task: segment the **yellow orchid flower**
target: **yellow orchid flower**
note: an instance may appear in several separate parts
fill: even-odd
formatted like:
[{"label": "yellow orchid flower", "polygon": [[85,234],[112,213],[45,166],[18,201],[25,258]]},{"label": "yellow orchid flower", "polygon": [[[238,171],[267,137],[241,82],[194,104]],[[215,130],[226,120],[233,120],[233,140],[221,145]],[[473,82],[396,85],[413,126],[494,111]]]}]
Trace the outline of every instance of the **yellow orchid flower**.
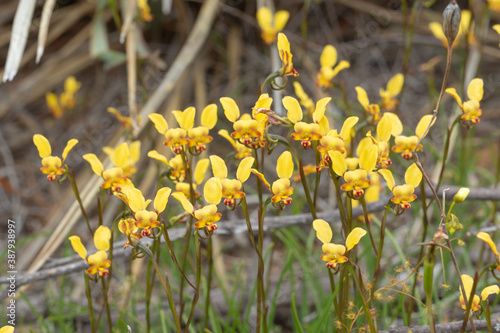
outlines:
[{"label": "yellow orchid flower", "polygon": [[[104,182],[101,186],[101,188],[106,189],[110,188],[112,192],[120,191],[125,192],[129,189],[134,187],[132,182],[127,176],[122,168],[123,167],[116,166],[106,170],[105,171],[101,162],[95,154],[90,153],[82,156],[91,166],[93,172],[103,178]],[[115,154],[115,162],[125,165],[129,159],[130,155],[126,156],[125,155]],[[122,146],[118,151],[123,151],[129,149]]]},{"label": "yellow orchid flower", "polygon": [[399,102],[396,98],[400,93],[404,84],[404,77],[402,73],[398,73],[391,78],[388,82],[385,90],[380,87],[381,107],[390,112],[393,111]]},{"label": "yellow orchid flower", "polygon": [[256,14],[257,21],[261,30],[261,36],[265,43],[268,45],[275,41],[278,32],[282,31],[288,20],[290,15],[288,11],[284,10],[277,11],[274,16],[269,8],[264,6],[264,7],[259,8]]},{"label": "yellow orchid flower", "polygon": [[392,148],[393,152],[400,153],[403,158],[410,160],[413,158],[413,151],[419,151],[422,149],[422,145],[420,143],[417,148],[419,140],[427,135],[427,128],[432,126],[435,122],[435,118],[431,125],[431,122],[434,116],[430,115],[424,115],[421,119],[417,125],[415,132],[416,136],[409,136],[397,135],[395,138],[395,144]]},{"label": "yellow orchid flower", "polygon": [[477,234],[477,238],[488,244],[491,249],[493,252],[496,260],[498,264],[496,269],[500,271],[500,257],[499,253],[495,244],[492,240],[489,234],[488,234],[484,232],[480,232]]},{"label": "yellow orchid flower", "polygon": [[500,0],[487,0],[488,8],[496,12],[500,12]]},{"label": "yellow orchid flower", "polygon": [[463,103],[461,99],[456,92],[455,88],[449,88],[444,91],[449,94],[454,98],[464,114],[461,117],[462,122],[466,127],[470,127],[471,125],[479,123],[482,112],[480,108],[480,103],[483,97],[483,80],[479,78],[475,78],[469,83],[467,91],[467,95],[469,98],[469,100]]},{"label": "yellow orchid flower", "polygon": [[197,221],[194,225],[197,229],[204,229],[210,234],[218,228],[216,224],[221,218],[222,214],[217,211],[217,206],[220,202],[222,197],[222,186],[220,181],[217,177],[212,177],[205,183],[204,190],[204,198],[209,204],[199,209],[195,210],[191,203],[182,192],[176,192],[172,193],[172,196],[181,203],[185,211],[192,215]]},{"label": "yellow orchid flower", "polygon": [[42,173],[47,174],[47,178],[49,181],[53,181],[57,179],[57,176],[60,176],[66,173],[66,170],[63,166],[67,156],[70,150],[78,143],[78,139],[73,139],[69,140],[66,146],[63,151],[62,156],[62,161],[59,157],[51,155],[52,151],[50,143],[43,135],[39,134],[35,134],[33,137],[33,141],[37,148],[39,155],[42,159],[41,163],[44,166],[40,169]]},{"label": "yellow orchid flower", "polygon": [[355,89],[357,93],[357,97],[359,102],[363,107],[368,114],[372,116],[373,122],[374,123],[378,122],[381,116],[380,113],[380,107],[378,104],[374,104],[370,103],[367,93],[362,87],[356,85]]},{"label": "yellow orchid flower", "polygon": [[312,141],[316,141],[322,138],[320,121],[327,118],[324,116],[327,104],[331,101],[331,97],[326,97],[319,100],[316,104],[315,110],[313,113],[313,119],[314,123],[310,123],[302,122],[303,114],[300,104],[296,99],[290,96],[286,96],[281,100],[287,112],[287,116],[290,122],[294,123],[294,133],[290,134],[293,140],[300,141],[304,149],[312,148]]},{"label": "yellow orchid flower", "polygon": [[226,130],[219,130],[218,134],[224,138],[231,143],[236,152],[235,158],[237,159],[241,159],[247,157],[251,157],[252,155],[252,149],[242,144],[238,141],[234,140],[229,134],[230,133]]},{"label": "yellow orchid flower", "polygon": [[422,174],[420,170],[414,162],[405,172],[405,184],[396,186],[394,178],[390,170],[386,169],[382,169],[377,171],[385,178],[388,188],[390,189],[394,197],[390,200],[395,204],[400,206],[401,212],[411,207],[410,202],[414,201],[417,197],[414,193],[414,189],[419,185],[422,179]]},{"label": "yellow orchid flower", "polygon": [[[125,192],[119,193],[113,193],[118,197],[124,201],[128,205],[134,216],[135,220],[134,225],[141,230],[141,236],[150,236],[152,231],[150,230],[159,226],[160,223],[158,219],[159,214],[165,210],[172,189],[164,187],[158,190],[153,203],[154,211],[146,210],[151,200],[146,200],[140,190],[136,188],[129,189]],[[135,232],[135,229],[131,230]]]},{"label": "yellow orchid flower", "polygon": [[273,195],[271,199],[272,202],[275,207],[282,210],[288,205],[292,203],[292,198],[290,197],[293,193],[293,187],[290,186],[290,178],[292,177],[293,173],[294,166],[291,154],[289,151],[284,151],[278,159],[276,169],[279,179],[272,183],[272,187],[266,179],[264,175],[255,169],[251,169],[251,172],[255,174],[264,184]]},{"label": "yellow orchid flower", "polygon": [[339,176],[343,177],[346,183],[341,186],[341,189],[349,194],[352,199],[359,199],[365,194],[364,189],[369,187],[372,183],[368,179],[368,175],[375,167],[377,162],[378,150],[376,146],[372,146],[362,151],[359,160],[359,168],[351,171],[347,167],[347,163],[344,155],[343,155],[338,151],[329,151],[328,154],[329,154],[333,171]]},{"label": "yellow orchid flower", "polygon": [[317,75],[317,83],[316,83],[318,87],[330,87],[332,83],[331,82],[336,75],[342,70],[350,67],[349,62],[344,60],[340,61],[336,67],[338,54],[335,47],[331,45],[326,45],[324,48],[320,58],[320,62],[321,68]]},{"label": "yellow orchid flower", "polygon": [[65,79],[64,86],[64,92],[58,97],[56,94],[49,92],[46,95],[46,102],[49,109],[56,118],[62,117],[64,111],[72,110],[76,105],[76,101],[75,97],[77,93],[81,86],[81,83],[76,80],[74,76],[70,76]]},{"label": "yellow orchid flower", "polygon": [[149,22],[153,20],[153,16],[152,16],[150,7],[147,0],[137,0],[137,5],[139,8],[140,12],[140,16],[143,21]]},{"label": "yellow orchid flower", "polygon": [[[201,195],[196,191],[198,185],[200,185],[204,181],[208,167],[210,163],[209,158],[205,158],[199,160],[196,165],[194,172],[193,183],[177,182],[176,185],[176,191],[181,192],[189,199],[191,198],[191,189],[192,189],[196,199]],[[170,176],[174,175],[175,169],[170,173]],[[181,166],[184,173],[184,167],[182,163],[182,165],[178,165]],[[172,163],[172,167],[176,165]]]},{"label": "yellow orchid flower", "polygon": [[224,198],[224,203],[228,208],[233,209],[240,203],[235,200],[245,198],[245,194],[241,189],[244,183],[250,175],[252,165],[254,164],[255,159],[252,157],[247,157],[241,160],[238,167],[236,175],[237,179],[227,179],[227,168],[223,159],[216,155],[211,155],[210,160],[214,177],[218,178],[220,181],[222,189],[222,198]]},{"label": "yellow orchid flower", "polygon": [[[498,285],[491,285],[483,289],[481,293],[481,297],[471,294],[472,288],[474,283],[474,279],[470,276],[466,274],[461,275],[462,282],[464,286],[465,292],[467,296],[467,300],[469,301],[470,297],[473,297],[471,311],[473,312],[477,311],[481,309],[480,303],[488,298],[490,294],[500,294],[500,289]],[[462,289],[460,289],[461,295],[459,299],[461,304],[462,309],[467,310],[467,304],[464,299]]]},{"label": "yellow orchid flower", "polygon": [[130,145],[126,142],[124,142],[119,145],[114,149],[111,147],[103,147],[103,151],[107,154],[113,163],[116,167],[120,167],[123,171],[124,175],[128,178],[137,172],[136,164],[140,157],[140,153],[141,141],[133,141]]},{"label": "yellow orchid flower", "polygon": [[83,245],[79,236],[71,236],[69,239],[74,250],[82,259],[86,260],[90,267],[87,271],[87,274],[92,275],[98,273],[101,277],[105,276],[109,273],[108,269],[111,265],[111,261],[108,259],[106,251],[108,251],[110,246],[111,233],[110,229],[101,225],[94,233],[94,244],[98,252],[91,255],[87,256],[87,250]]},{"label": "yellow orchid flower", "polygon": [[357,227],[350,232],[346,239],[345,246],[343,245],[330,243],[332,239],[333,235],[330,225],[325,221],[321,219],[317,219],[313,221],[313,228],[316,232],[316,237],[323,243],[322,248],[324,254],[322,254],[321,259],[326,262],[326,267],[334,269],[338,266],[336,265],[342,263],[349,261],[345,254],[359,243],[360,239],[367,233],[364,229]]},{"label": "yellow orchid flower", "polygon": [[280,71],[280,76],[287,76],[291,75],[295,77],[299,77],[299,73],[294,69],[292,59],[293,56],[290,50],[290,44],[285,34],[279,32],[278,37],[277,48],[278,46],[279,55],[283,65],[282,69]]},{"label": "yellow orchid flower", "polygon": [[359,118],[354,116],[347,118],[344,122],[339,134],[336,129],[330,131],[320,139],[317,149],[321,154],[321,158],[320,167],[327,167],[331,161],[329,153],[330,152],[336,151],[344,155],[347,153],[347,143],[350,142],[352,129],[353,129],[354,125],[358,122]]},{"label": "yellow orchid flower", "polygon": [[[133,129],[133,125],[132,118],[127,116],[123,116],[120,111],[112,107],[108,107],[107,110],[110,113],[114,115],[124,128],[128,130],[132,130]],[[141,119],[140,115],[137,119],[139,122]]]}]

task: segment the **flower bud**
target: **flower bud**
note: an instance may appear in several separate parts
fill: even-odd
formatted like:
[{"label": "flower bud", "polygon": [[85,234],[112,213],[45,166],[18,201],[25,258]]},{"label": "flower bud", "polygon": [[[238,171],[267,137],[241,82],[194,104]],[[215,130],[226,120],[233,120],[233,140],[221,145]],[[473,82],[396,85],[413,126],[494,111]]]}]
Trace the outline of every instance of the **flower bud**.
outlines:
[{"label": "flower bud", "polygon": [[445,9],[443,13],[443,31],[448,41],[448,45],[452,45],[454,41],[457,36],[460,26],[461,16],[461,11],[459,7],[456,3],[457,2],[452,0]]},{"label": "flower bud", "polygon": [[468,188],[460,188],[460,189],[454,197],[453,201],[456,203],[460,203],[464,201],[467,197],[469,195],[470,189]]}]

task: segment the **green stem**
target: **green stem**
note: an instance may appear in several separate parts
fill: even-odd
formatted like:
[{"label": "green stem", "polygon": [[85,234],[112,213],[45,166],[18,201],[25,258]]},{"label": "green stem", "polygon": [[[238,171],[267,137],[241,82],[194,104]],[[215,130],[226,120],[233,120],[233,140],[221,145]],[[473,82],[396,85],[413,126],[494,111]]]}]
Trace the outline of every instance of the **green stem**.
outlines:
[{"label": "green stem", "polygon": [[389,210],[390,210],[390,202],[386,205],[380,228],[380,236],[379,245],[375,268],[374,275],[372,283],[372,292],[374,292],[376,288],[377,281],[380,274],[380,264],[383,250],[385,235],[385,226]]},{"label": "green stem", "polygon": [[433,310],[432,297],[432,289],[434,281],[433,280],[433,273],[435,261],[435,253],[436,249],[435,245],[430,245],[428,249],[427,257],[424,263],[424,289],[426,296],[426,307],[429,324],[430,329],[431,333],[436,333]]},{"label": "green stem", "polygon": [[447,135],[445,143],[444,150],[443,158],[440,172],[437,185],[436,186],[436,191],[438,191],[442,181],[445,168],[448,156],[450,144],[451,135],[454,128],[459,121],[460,120],[460,116],[458,116],[454,121],[451,126],[447,131]]},{"label": "green stem", "polygon": [[67,173],[74,193],[78,203],[83,216],[86,222],[91,235],[95,234],[90,226],[90,223],[84,207],[77,186],[74,175],[74,171],[72,168],[70,176],[68,171]]},{"label": "green stem", "polygon": [[91,328],[91,332],[94,333],[96,332],[95,321],[93,307],[92,303],[91,292],[88,275],[85,272],[84,274],[85,286],[86,290],[87,304],[88,302],[89,317]]},{"label": "green stem", "polygon": [[104,304],[106,311],[108,322],[108,331],[111,333],[112,331],[112,321],[109,303],[108,298],[108,289],[104,278],[101,278],[101,282],[103,291],[103,298]]},{"label": "green stem", "polygon": [[[369,236],[375,255],[378,256],[378,252],[375,244],[371,230],[371,228],[369,219],[366,206],[366,202],[364,197],[365,196],[361,197],[359,201],[361,202],[363,210],[364,215],[365,225],[367,229]],[[386,223],[382,222],[384,226],[384,224]]]},{"label": "green stem", "polygon": [[195,294],[193,295],[193,299],[191,308],[189,316],[185,326],[184,331],[186,333],[188,332],[189,326],[194,316],[194,313],[198,299],[199,299],[199,293],[201,282],[201,249],[199,235],[198,233],[195,234],[196,254],[196,283]]},{"label": "green stem", "polygon": [[209,309],[211,304],[210,301],[210,296],[211,286],[213,271],[213,253],[212,238],[208,238],[207,251],[208,270],[207,285],[207,289],[205,303],[205,309],[204,326],[204,331],[207,331],[208,327]]},{"label": "green stem", "polygon": [[359,279],[357,276],[351,264],[348,264],[350,270],[352,274],[357,288],[361,297],[365,314],[370,330],[370,332],[377,332],[377,329],[371,316],[371,314],[369,306],[365,297],[365,290],[364,285],[362,279],[361,272],[358,267],[359,277]]}]

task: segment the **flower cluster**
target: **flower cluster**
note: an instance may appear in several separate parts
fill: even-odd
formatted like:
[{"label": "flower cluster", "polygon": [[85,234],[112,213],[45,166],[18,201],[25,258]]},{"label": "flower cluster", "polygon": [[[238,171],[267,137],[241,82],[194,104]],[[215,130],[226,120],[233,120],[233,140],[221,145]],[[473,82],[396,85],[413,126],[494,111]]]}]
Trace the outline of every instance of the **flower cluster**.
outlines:
[{"label": "flower cluster", "polygon": [[76,103],[76,95],[82,84],[76,80],[72,75],[65,80],[64,85],[64,92],[58,96],[50,91],[46,95],[46,102],[49,109],[53,115],[57,118],[61,118],[65,111],[70,111],[75,107]]}]

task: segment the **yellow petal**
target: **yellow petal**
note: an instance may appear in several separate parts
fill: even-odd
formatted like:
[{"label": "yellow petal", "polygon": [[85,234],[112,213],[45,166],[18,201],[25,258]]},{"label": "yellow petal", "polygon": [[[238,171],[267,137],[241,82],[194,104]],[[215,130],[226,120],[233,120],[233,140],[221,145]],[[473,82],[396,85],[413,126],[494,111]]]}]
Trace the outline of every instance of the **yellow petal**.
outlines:
[{"label": "yellow petal", "polygon": [[420,170],[417,165],[414,163],[406,170],[405,175],[405,183],[411,185],[415,188],[419,185],[422,179],[422,174]]},{"label": "yellow petal", "polygon": [[137,140],[136,140],[129,145],[129,161],[130,161],[135,164],[140,158],[140,154],[141,142]]},{"label": "yellow petal", "polygon": [[227,173],[228,173],[226,165],[223,159],[216,155],[211,155],[210,157],[210,161],[212,166],[212,170],[215,177],[222,180],[227,178]]},{"label": "yellow petal", "polygon": [[39,153],[40,158],[44,158],[51,155],[52,151],[51,152],[51,147],[49,142],[43,135],[39,134],[35,134],[33,137],[33,141],[37,148]]},{"label": "yellow petal", "polygon": [[14,333],[14,327],[9,325],[7,325],[0,328],[0,333]]},{"label": "yellow petal", "polygon": [[288,11],[284,10],[280,10],[275,13],[274,20],[274,24],[276,31],[280,31],[283,30],[284,27],[288,21],[290,14]]},{"label": "yellow petal", "polygon": [[78,236],[70,236],[69,239],[74,250],[82,259],[86,260],[87,254],[87,252],[81,241],[80,237]]},{"label": "yellow petal", "polygon": [[[285,54],[290,54],[290,44],[285,34],[281,33],[279,33],[278,36],[277,46],[279,51],[280,57],[281,60],[284,61],[283,56]],[[287,59],[290,61],[291,61],[291,59]]]},{"label": "yellow petal", "polygon": [[[361,156],[364,151],[368,149],[372,146],[374,145],[374,143],[371,137],[367,136],[360,140],[360,141],[356,150],[356,154],[357,156]],[[358,162],[359,164],[359,161]]]},{"label": "yellow petal", "polygon": [[229,141],[234,148],[237,148],[237,146],[234,139],[230,136],[228,131],[223,129],[218,131],[218,134],[224,138]]},{"label": "yellow petal", "polygon": [[117,146],[113,152],[110,157],[115,166],[123,168],[126,166],[129,160],[129,152],[128,143],[124,142]]},{"label": "yellow petal", "polygon": [[167,187],[164,187],[158,190],[153,203],[155,209],[158,214],[159,214],[165,210],[171,191],[171,189]]},{"label": "yellow petal", "polygon": [[324,243],[322,247],[323,252],[328,255],[341,255],[345,254],[346,250],[346,248],[344,245],[328,243]]},{"label": "yellow petal", "polygon": [[231,98],[227,97],[220,98],[220,100],[223,107],[226,118],[233,123],[237,121],[240,115],[240,111],[235,101]]},{"label": "yellow petal", "polygon": [[497,25],[493,25],[492,27],[499,35],[500,33],[500,24],[495,24]]},{"label": "yellow petal", "polygon": [[205,158],[198,161],[194,172],[194,180],[196,184],[201,184],[205,178],[206,172],[210,163],[209,159]]},{"label": "yellow petal", "polygon": [[[467,298],[468,300],[470,297],[473,284],[474,281],[472,277],[466,274],[462,274],[461,276],[462,282],[463,283]],[[463,295],[461,287],[460,289],[460,293]]]},{"label": "yellow petal", "polygon": [[359,119],[358,117],[353,116],[348,118],[344,121],[344,123],[340,132],[340,137],[345,141],[346,141],[351,137],[351,133],[352,129]]},{"label": "yellow petal", "polygon": [[70,140],[69,140],[62,154],[62,162],[63,164],[68,154],[72,149],[78,142],[78,140],[76,139],[72,139]]},{"label": "yellow petal", "polygon": [[342,70],[350,67],[350,63],[348,61],[342,60],[332,71],[330,75],[333,77],[337,76],[338,73]]},{"label": "yellow petal", "polygon": [[219,179],[215,177],[211,177],[213,178],[208,179],[204,187],[204,197],[207,202],[211,204],[216,205],[220,203],[222,196],[222,187]]},{"label": "yellow petal", "polygon": [[241,161],[239,165],[237,170],[236,177],[241,183],[243,183],[249,178],[251,171],[250,171],[252,166],[253,166],[255,159],[252,157],[247,157],[242,160]]},{"label": "yellow petal", "polygon": [[404,78],[403,74],[399,73],[398,73],[391,78],[387,84],[387,90],[390,94],[392,98],[396,96],[400,93],[404,83]]},{"label": "yellow petal", "polygon": [[65,79],[64,86],[65,91],[71,94],[75,94],[80,88],[81,87],[81,83],[77,81],[75,77],[74,76],[70,76]]},{"label": "yellow petal", "polygon": [[257,176],[265,185],[268,189],[268,190],[272,192],[271,189],[271,187],[269,183],[266,179],[264,175],[255,169],[251,169],[251,172]]},{"label": "yellow petal", "polygon": [[262,30],[268,30],[272,25],[273,18],[271,10],[267,7],[262,7],[257,10],[256,17],[257,21],[259,25]]},{"label": "yellow petal", "polygon": [[377,171],[382,175],[386,182],[389,189],[392,191],[392,190],[395,186],[395,181],[391,171],[387,169],[381,169]]},{"label": "yellow petal", "polygon": [[356,227],[351,231],[347,237],[346,241],[346,245],[347,251],[348,251],[353,248],[356,244],[358,244],[361,238],[367,233],[366,230],[362,229],[363,228]]},{"label": "yellow petal", "polygon": [[102,163],[100,161],[95,154],[86,154],[82,156],[91,166],[92,169],[94,173],[100,176],[102,175],[103,167]]},{"label": "yellow petal", "polygon": [[279,178],[289,178],[292,176],[293,172],[294,166],[291,154],[289,151],[284,151],[280,156],[277,161],[277,169],[276,167],[277,174]]},{"label": "yellow petal", "polygon": [[355,89],[357,92],[357,97],[360,104],[366,109],[367,109],[370,103],[366,92],[362,87],[358,86],[356,86]]},{"label": "yellow petal", "polygon": [[452,96],[456,101],[457,103],[460,107],[461,108],[463,107],[461,98],[460,97],[457,93],[455,88],[449,88],[445,90],[445,92]]},{"label": "yellow petal", "polygon": [[330,225],[325,221],[321,219],[317,219],[313,221],[313,228],[316,232],[316,236],[323,244],[327,243],[331,243],[330,242],[332,238],[332,231]]},{"label": "yellow petal", "polygon": [[94,237],[94,242],[95,246],[98,250],[105,251],[109,250],[110,245],[111,233],[110,229],[107,227],[101,225],[98,228],[95,232]]},{"label": "yellow petal", "polygon": [[327,134],[330,130],[328,119],[326,116],[323,116],[320,120],[318,124],[320,127],[320,134],[323,135],[327,135]]},{"label": "yellow petal", "polygon": [[187,131],[193,128],[194,124],[195,114],[195,108],[193,107],[189,107],[182,111],[172,111],[180,127],[186,130]]},{"label": "yellow petal", "polygon": [[490,285],[482,290],[481,295],[481,301],[486,300],[489,295],[492,294],[498,294],[500,293],[500,289],[498,285]]},{"label": "yellow petal", "polygon": [[443,31],[442,26],[440,23],[436,22],[432,22],[429,24],[429,28],[435,37],[438,39],[447,47],[448,45],[447,39]]},{"label": "yellow petal", "polygon": [[203,109],[201,116],[201,125],[208,128],[208,129],[212,129],[216,124],[218,119],[217,114],[217,105],[215,104],[210,104]]},{"label": "yellow petal", "polygon": [[149,119],[154,123],[155,127],[159,133],[164,134],[169,129],[168,124],[164,117],[160,114],[156,113],[152,113],[149,115]]},{"label": "yellow petal", "polygon": [[152,150],[148,152],[147,156],[154,159],[161,161],[168,165],[169,165],[168,161],[166,157],[160,154],[155,150]]},{"label": "yellow petal", "polygon": [[477,238],[483,241],[488,244],[496,256],[500,255],[499,254],[496,247],[495,243],[492,240],[489,234],[488,234],[484,232],[480,232],[477,234]]},{"label": "yellow petal", "polygon": [[133,212],[137,212],[143,210],[145,210],[147,206],[145,199],[142,193],[139,189],[135,188],[134,188],[127,190],[127,197],[129,202],[129,206],[130,208]]},{"label": "yellow petal", "polygon": [[419,138],[423,136],[425,137],[425,135],[424,135],[427,128],[428,127],[430,128],[435,122],[436,119],[434,117],[434,120],[430,126],[428,125],[430,124],[432,119],[433,119],[433,115],[426,115],[422,117],[422,118],[419,122],[416,128],[415,132],[418,138]]},{"label": "yellow petal", "polygon": [[290,121],[295,124],[296,123],[301,121],[303,117],[303,112],[299,103],[296,99],[290,96],[287,96],[282,99],[282,102],[284,106],[287,111],[287,116]]},{"label": "yellow petal", "polygon": [[377,163],[378,155],[378,147],[374,145],[367,149],[362,152],[359,161],[360,168],[364,169],[368,172],[372,171],[375,167]]},{"label": "yellow petal", "polygon": [[345,159],[343,155],[337,151],[329,151],[328,153],[331,159],[332,163],[332,167],[334,171],[337,175],[342,176],[345,172],[347,169],[347,167]]},{"label": "yellow petal", "polygon": [[391,133],[394,137],[398,136],[402,133],[403,129],[403,126],[401,121],[397,115],[391,112],[387,112],[383,115],[389,118],[391,122],[391,126],[392,130]]},{"label": "yellow petal", "polygon": [[392,130],[392,123],[390,117],[386,115],[388,115],[388,113],[384,113],[384,114],[377,125],[377,140],[382,141],[387,141],[391,138]]},{"label": "yellow petal", "polygon": [[185,196],[182,192],[175,192],[171,194],[173,195],[172,196],[180,202],[184,209],[186,211],[192,215],[193,213],[193,206]]},{"label": "yellow petal", "polygon": [[326,106],[331,100],[331,98],[330,97],[326,97],[321,99],[316,103],[316,107],[315,110],[313,114],[313,121],[318,124],[324,115],[326,110]]},{"label": "yellow petal", "polygon": [[326,45],[324,48],[320,57],[320,63],[321,67],[333,67],[337,62],[337,51],[335,47],[331,45]]},{"label": "yellow petal", "polygon": [[474,100],[478,102],[482,100],[483,94],[483,80],[479,78],[475,78],[469,83],[468,87],[467,94],[470,100]]}]

